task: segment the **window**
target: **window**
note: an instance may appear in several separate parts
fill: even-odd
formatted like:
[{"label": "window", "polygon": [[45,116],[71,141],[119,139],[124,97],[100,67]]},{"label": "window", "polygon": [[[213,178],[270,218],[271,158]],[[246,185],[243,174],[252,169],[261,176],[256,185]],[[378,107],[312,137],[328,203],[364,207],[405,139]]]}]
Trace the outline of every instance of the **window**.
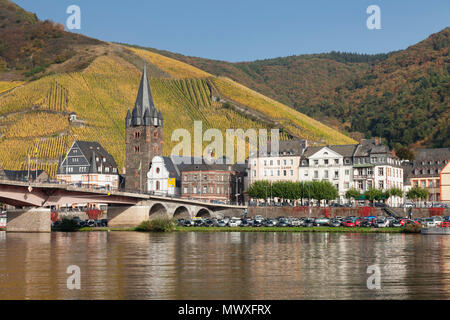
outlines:
[{"label": "window", "polygon": [[345,170],[345,174],[347,177],[350,173],[350,170],[346,169],[348,170]]},{"label": "window", "polygon": [[270,160],[270,164],[272,167],[273,164],[273,160]]},{"label": "window", "polygon": [[159,174],[160,173],[160,169],[158,166],[156,169],[156,173]]},{"label": "window", "polygon": [[139,146],[134,146],[134,151],[135,153],[139,153],[140,151],[140,150]]},{"label": "window", "polygon": [[290,170],[291,177],[292,176],[294,175],[294,171],[292,170]]},{"label": "window", "polygon": [[335,164],[339,164],[339,159],[336,159],[334,160]]},{"label": "window", "polygon": [[105,167],[105,172],[108,173],[109,173],[110,169],[109,167]]},{"label": "window", "polygon": [[273,176],[273,170],[270,170],[270,175]]},{"label": "window", "polygon": [[256,177],[256,170],[253,170],[253,177]]},{"label": "window", "polygon": [[277,170],[277,176],[280,176],[280,170]]},{"label": "window", "polygon": [[318,160],[314,160],[314,164],[317,165],[318,165],[319,161]]},{"label": "window", "polygon": [[293,165],[293,159],[291,159],[290,162],[291,165]]},{"label": "window", "polygon": [[383,176],[384,174],[384,168],[379,168],[379,173],[378,171],[379,176]]},{"label": "window", "polygon": [[329,164],[329,160],[327,159],[325,159],[324,162],[325,165],[328,165]]},{"label": "window", "polygon": [[379,189],[384,189],[384,181],[379,181]]},{"label": "window", "polygon": [[346,158],[348,159],[345,159],[345,164],[350,164],[350,159]]},{"label": "window", "polygon": [[203,193],[207,194],[207,186],[203,186]]},{"label": "window", "polygon": [[135,139],[139,139],[140,137],[140,132],[134,132],[134,137]]},{"label": "window", "polygon": [[117,168],[113,168],[113,173],[117,173]]},{"label": "window", "polygon": [[324,173],[324,178],[328,178],[328,170],[325,170]]},{"label": "window", "polygon": [[287,160],[283,160],[283,163],[286,167],[287,164]]},{"label": "window", "polygon": [[154,131],[153,135],[154,139],[157,139],[158,137],[158,131]]},{"label": "window", "polygon": [[287,176],[287,170],[283,170],[283,175],[286,176]]},{"label": "window", "polygon": [[198,190],[196,186],[194,186],[193,189],[193,193],[196,194],[198,193]]},{"label": "window", "polygon": [[160,181],[156,181],[156,190],[160,190]]},{"label": "window", "polygon": [[358,181],[358,189],[363,190],[363,181]]},{"label": "window", "polygon": [[267,164],[267,160],[264,160],[264,166],[268,165]]},{"label": "window", "polygon": [[344,186],[346,190],[347,189],[349,188],[349,182],[345,182]]},{"label": "window", "polygon": [[335,171],[334,174],[334,178],[337,179],[339,178],[339,171]]},{"label": "window", "polygon": [[264,176],[267,176],[267,170],[264,170]]},{"label": "window", "polygon": [[183,193],[186,193],[184,194],[188,193],[188,188],[186,187],[183,188]]},{"label": "window", "polygon": [[314,172],[314,178],[316,178],[317,180],[318,176],[318,172],[316,169]]},{"label": "window", "polygon": [[253,166],[256,166],[256,160],[253,161]]},{"label": "window", "polygon": [[280,164],[280,160],[277,160],[277,164],[279,167]]},{"label": "window", "polygon": [[106,158],[103,158],[103,162],[105,163],[106,162]]}]

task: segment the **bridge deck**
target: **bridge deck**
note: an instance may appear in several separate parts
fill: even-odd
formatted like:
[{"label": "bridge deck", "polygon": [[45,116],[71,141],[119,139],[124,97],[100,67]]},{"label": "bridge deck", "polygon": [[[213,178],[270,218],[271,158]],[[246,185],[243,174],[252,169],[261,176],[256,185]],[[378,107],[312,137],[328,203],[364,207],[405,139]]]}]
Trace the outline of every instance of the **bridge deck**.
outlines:
[{"label": "bridge deck", "polygon": [[[19,187],[27,189],[31,186],[33,189],[46,190],[57,190],[64,191],[68,194],[75,193],[91,194],[92,196],[99,195],[110,197],[121,197],[124,199],[132,199],[136,201],[145,200],[156,200],[168,202],[172,202],[196,205],[212,208],[223,208],[244,209],[248,206],[225,204],[212,203],[175,197],[169,197],[145,194],[136,193],[113,190],[102,190],[77,187],[65,184],[45,183],[38,183],[17,181],[5,180],[0,180],[0,198],[2,192],[1,187]],[[108,201],[101,201],[104,203],[108,203]],[[88,196],[85,200],[89,200]]]}]

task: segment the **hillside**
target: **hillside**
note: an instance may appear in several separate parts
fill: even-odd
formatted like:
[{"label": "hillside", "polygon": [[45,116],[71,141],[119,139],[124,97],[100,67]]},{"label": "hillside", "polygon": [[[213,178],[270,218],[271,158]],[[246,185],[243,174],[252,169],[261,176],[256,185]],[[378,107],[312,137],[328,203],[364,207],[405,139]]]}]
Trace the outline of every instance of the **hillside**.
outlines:
[{"label": "hillside", "polygon": [[[17,41],[12,37],[0,38],[6,50],[0,51],[0,58],[7,63],[0,73],[0,163],[4,169],[28,169],[30,155],[31,169],[41,168],[55,176],[58,158],[65,152],[74,139],[99,141],[115,158],[120,168],[124,167],[125,155],[125,113],[134,105],[144,60],[146,62],[154,101],[161,109],[164,119],[164,152],[167,156],[175,144],[170,138],[173,129],[184,128],[192,133],[194,120],[203,120],[203,130],[213,127],[224,131],[229,128],[269,128],[278,127],[282,130],[281,139],[303,137],[319,143],[354,143],[352,139],[280,103],[225,77],[218,77],[189,64],[146,50],[108,43],[66,32],[51,22],[39,22],[33,14],[28,13],[7,0],[0,0],[2,25],[4,30],[23,30]],[[35,47],[28,34],[29,29],[40,29],[44,25],[52,32],[59,32],[57,37],[53,37],[44,32],[41,39],[45,44],[39,52],[21,50],[16,60],[8,48]],[[69,123],[67,115],[73,111],[81,121],[77,123]],[[64,61],[57,59],[60,53],[71,51]],[[40,56],[41,62],[27,63]],[[55,50],[47,50],[47,46],[55,46]],[[4,14],[5,7],[9,14]],[[37,65],[45,67],[36,69]]]},{"label": "hillside", "polygon": [[233,63],[185,56],[155,49],[147,49],[193,65],[215,75],[228,77],[314,118],[347,132],[356,137],[380,136],[393,147],[401,145],[417,147],[418,146],[442,147],[450,145],[450,135],[448,130],[449,63],[449,27],[416,45],[400,51],[376,55],[367,55],[333,52],[326,54],[303,55],[249,62]]}]

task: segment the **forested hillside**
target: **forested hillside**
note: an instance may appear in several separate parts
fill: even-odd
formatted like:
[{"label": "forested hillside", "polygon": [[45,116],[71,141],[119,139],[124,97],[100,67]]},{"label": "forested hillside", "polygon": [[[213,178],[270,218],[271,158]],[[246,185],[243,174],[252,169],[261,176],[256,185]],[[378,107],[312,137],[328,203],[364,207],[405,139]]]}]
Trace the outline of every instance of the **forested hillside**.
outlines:
[{"label": "forested hillside", "polygon": [[185,56],[155,49],[149,49],[196,66],[215,75],[226,76],[317,119],[332,125],[357,137],[380,136],[393,147],[406,146],[423,146],[438,147],[449,146],[450,142],[448,125],[449,119],[449,35],[449,27],[417,44],[404,50],[385,54],[373,55],[333,52],[326,54],[303,55],[249,62],[233,63]]}]

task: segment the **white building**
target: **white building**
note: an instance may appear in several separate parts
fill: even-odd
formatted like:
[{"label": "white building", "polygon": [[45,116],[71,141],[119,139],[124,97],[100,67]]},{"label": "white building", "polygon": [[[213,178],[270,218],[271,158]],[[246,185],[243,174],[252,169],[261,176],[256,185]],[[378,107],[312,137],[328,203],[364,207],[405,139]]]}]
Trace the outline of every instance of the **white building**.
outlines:
[{"label": "white building", "polygon": [[[370,140],[365,140],[360,144],[358,145],[353,158],[354,160],[354,187],[362,193],[366,191],[370,188],[380,189],[384,191],[393,188],[398,188],[404,191],[403,170],[400,160],[391,152],[387,146],[380,143],[376,140],[372,139]],[[402,201],[402,197],[391,197],[387,203],[393,206],[398,206]]]},{"label": "white building", "polygon": [[352,157],[357,145],[334,145],[336,146],[314,147],[307,148],[302,156],[299,171],[300,181],[319,181],[326,180],[336,187],[339,193],[339,197],[337,200],[341,203],[345,202],[345,195],[346,191],[353,187],[353,164]]},{"label": "white building", "polygon": [[147,174],[147,190],[152,193],[156,195],[167,196],[181,196],[180,184],[181,186],[181,173],[178,167],[170,157],[156,156],[152,160],[151,166]]},{"label": "white building", "polygon": [[253,158],[249,158],[249,168],[248,177],[249,185],[256,181],[262,180],[266,180],[274,182],[277,181],[300,181],[299,172],[300,158],[304,150],[307,146],[306,140],[294,140],[290,141],[279,141],[279,153],[271,152],[269,143],[268,149],[266,154]]},{"label": "white building", "polygon": [[118,189],[119,185],[119,176],[116,162],[112,156],[97,142],[79,141],[74,141],[66,156],[59,164],[57,174],[57,180],[62,182],[80,187],[105,189],[107,190]]}]

